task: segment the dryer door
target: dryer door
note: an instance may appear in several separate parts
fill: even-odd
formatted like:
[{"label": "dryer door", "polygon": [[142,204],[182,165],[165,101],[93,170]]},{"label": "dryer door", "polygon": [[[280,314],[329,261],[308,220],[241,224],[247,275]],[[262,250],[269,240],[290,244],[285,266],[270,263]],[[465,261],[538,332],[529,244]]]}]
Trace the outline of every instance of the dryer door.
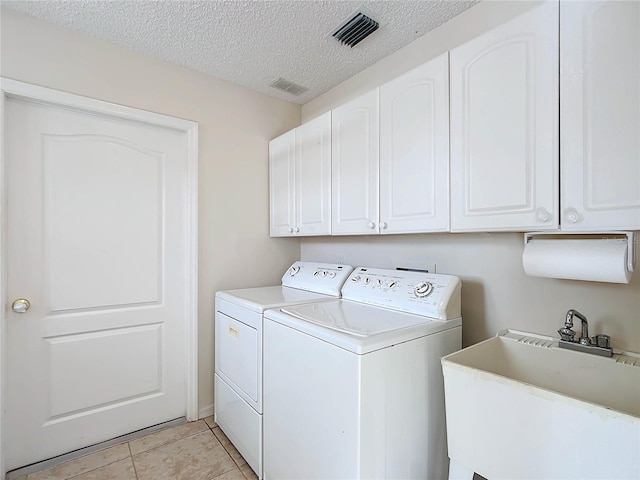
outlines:
[{"label": "dryer door", "polygon": [[[261,414],[262,412],[262,394],[261,390],[262,350],[261,333],[255,328],[221,311],[216,311],[216,334],[215,349],[216,363],[216,372],[223,379],[248,403]],[[254,312],[247,312],[248,315]]]}]

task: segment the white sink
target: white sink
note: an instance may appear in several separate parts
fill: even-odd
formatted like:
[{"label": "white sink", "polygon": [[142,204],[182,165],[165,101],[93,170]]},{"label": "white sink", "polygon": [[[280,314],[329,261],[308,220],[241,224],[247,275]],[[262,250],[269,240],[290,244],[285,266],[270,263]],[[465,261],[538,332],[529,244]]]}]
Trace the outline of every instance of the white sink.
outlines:
[{"label": "white sink", "polygon": [[465,472],[476,472],[488,479],[640,479],[640,356],[632,353],[617,354],[609,358],[559,348],[555,338],[508,330],[493,338],[442,358],[444,377],[449,458],[453,461],[450,479]]}]

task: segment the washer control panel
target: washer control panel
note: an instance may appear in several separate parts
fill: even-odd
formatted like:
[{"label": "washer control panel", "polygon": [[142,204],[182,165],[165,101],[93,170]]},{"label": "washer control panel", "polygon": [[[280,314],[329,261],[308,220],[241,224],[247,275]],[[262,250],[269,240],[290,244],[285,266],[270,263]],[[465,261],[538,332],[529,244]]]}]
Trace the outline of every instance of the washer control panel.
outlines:
[{"label": "washer control panel", "polygon": [[342,289],[342,297],[346,299],[430,317],[441,320],[460,317],[461,309],[461,283],[458,277],[450,275],[424,273],[412,271],[405,271],[358,267],[352,273]]},{"label": "washer control panel", "polygon": [[298,261],[288,268],[282,278],[282,285],[293,288],[340,297],[341,292],[341,288],[353,270],[353,267],[346,265],[329,264],[313,262],[306,262]]}]

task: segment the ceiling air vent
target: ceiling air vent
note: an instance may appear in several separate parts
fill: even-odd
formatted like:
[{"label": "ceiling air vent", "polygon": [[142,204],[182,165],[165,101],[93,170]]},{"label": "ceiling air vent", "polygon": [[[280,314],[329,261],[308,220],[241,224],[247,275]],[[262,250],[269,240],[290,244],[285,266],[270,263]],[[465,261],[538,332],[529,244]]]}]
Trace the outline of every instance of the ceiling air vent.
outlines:
[{"label": "ceiling air vent", "polygon": [[269,84],[270,86],[281,90],[291,94],[295,96],[299,96],[300,95],[308,90],[308,88],[298,85],[290,81],[280,77]]},{"label": "ceiling air vent", "polygon": [[352,48],[379,28],[379,23],[361,11],[358,11],[331,35],[343,44]]}]

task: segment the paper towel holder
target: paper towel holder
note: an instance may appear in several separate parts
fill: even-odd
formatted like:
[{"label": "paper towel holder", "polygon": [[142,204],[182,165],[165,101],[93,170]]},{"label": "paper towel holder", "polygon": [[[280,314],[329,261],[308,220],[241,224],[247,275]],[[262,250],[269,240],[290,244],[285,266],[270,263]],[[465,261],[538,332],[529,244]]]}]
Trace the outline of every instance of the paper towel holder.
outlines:
[{"label": "paper towel holder", "polygon": [[629,272],[633,272],[636,261],[636,252],[635,245],[636,243],[635,232],[619,231],[614,231],[610,232],[595,232],[591,233],[587,232],[530,232],[524,233],[524,246],[536,236],[570,236],[574,238],[578,236],[588,239],[607,239],[611,237],[619,238],[621,239],[626,237],[627,243],[627,267]]}]

